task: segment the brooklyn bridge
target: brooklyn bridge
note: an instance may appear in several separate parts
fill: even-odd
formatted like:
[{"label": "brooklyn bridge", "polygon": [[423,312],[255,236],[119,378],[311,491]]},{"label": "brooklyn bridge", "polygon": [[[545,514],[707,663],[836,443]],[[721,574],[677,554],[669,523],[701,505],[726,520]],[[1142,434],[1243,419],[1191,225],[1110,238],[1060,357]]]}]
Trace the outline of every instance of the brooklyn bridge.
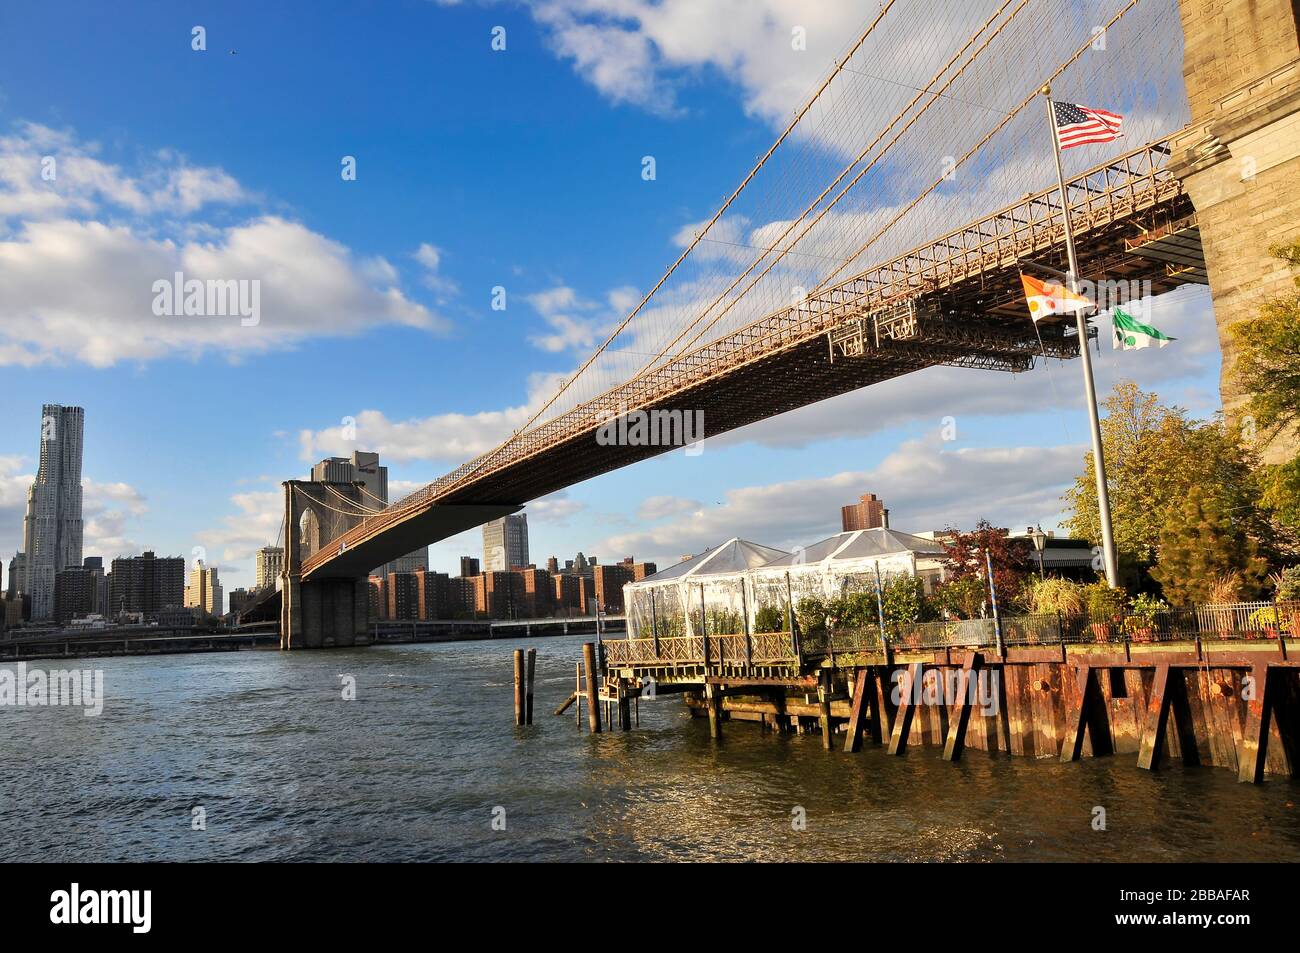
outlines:
[{"label": "brooklyn bridge", "polygon": [[[885,0],[779,135],[712,215],[683,234],[681,254],[587,360],[534,407],[529,421],[492,449],[390,506],[377,510],[352,484],[285,482],[285,540],[297,539],[307,513],[315,527],[305,551],[288,544],[280,634],[284,648],[353,644],[367,629],[369,570],[398,556],[521,508],[531,500],[671,449],[662,445],[604,443],[595,436],[607,422],[638,411],[698,412],[706,439],[846,392],[939,365],[1020,374],[1043,360],[1069,360],[1087,345],[1071,321],[1030,321],[1020,283],[1021,273],[1064,274],[1067,213],[1078,245],[1079,278],[1162,294],[1186,284],[1209,284],[1220,329],[1246,315],[1268,289],[1266,208],[1300,214],[1288,176],[1300,151],[1300,71],[1294,10],[1288,0],[1241,4],[1209,0],[1129,0],[1079,4],[1026,0],[962,4],[962,30],[933,32],[920,46],[902,43],[918,7],[903,0]],[[1065,203],[1057,186],[1043,93],[1125,114],[1125,139],[1066,152]],[[1233,409],[1229,354],[1225,352],[1224,407]],[[1238,277],[1252,270],[1261,280],[1247,290]]]}]

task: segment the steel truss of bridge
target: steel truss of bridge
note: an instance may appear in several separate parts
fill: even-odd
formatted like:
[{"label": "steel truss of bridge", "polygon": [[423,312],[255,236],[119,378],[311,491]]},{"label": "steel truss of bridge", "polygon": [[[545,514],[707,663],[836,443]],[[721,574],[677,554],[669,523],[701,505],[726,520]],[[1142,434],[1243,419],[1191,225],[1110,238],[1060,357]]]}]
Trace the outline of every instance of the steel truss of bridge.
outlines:
[{"label": "steel truss of bridge", "polygon": [[[671,449],[663,445],[600,446],[594,438],[599,427],[633,411],[702,411],[705,438],[844,393],[928,367],[945,365],[1014,371],[1029,370],[1037,357],[1067,358],[1078,355],[1078,336],[1063,322],[1042,321],[1036,330],[1025,307],[1018,272],[1029,265],[1065,269],[1064,220],[1057,188],[1038,191],[804,300],[652,367],[628,381],[515,437],[351,528],[303,561],[302,579],[352,577],[412,549],[411,540],[429,543],[465,529],[468,510],[503,513],[560,489]],[[1167,167],[1170,151],[1167,137],[1113,158],[1066,183],[1082,279],[1147,282],[1153,295],[1206,278],[1192,201]]]}]

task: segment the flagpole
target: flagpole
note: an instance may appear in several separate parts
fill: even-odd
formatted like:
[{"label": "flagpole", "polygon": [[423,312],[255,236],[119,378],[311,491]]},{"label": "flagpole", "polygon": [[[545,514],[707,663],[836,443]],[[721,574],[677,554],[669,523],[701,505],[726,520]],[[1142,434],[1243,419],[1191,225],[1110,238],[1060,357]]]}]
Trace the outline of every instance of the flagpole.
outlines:
[{"label": "flagpole", "polygon": [[[1114,543],[1111,512],[1106,479],[1105,463],[1094,378],[1088,343],[1087,325],[1083,310],[1076,310],[1076,317],[1080,352],[1090,424],[1105,573],[1108,584],[1113,588],[1119,588],[1117,557]],[[1046,102],[1061,200],[1067,254],[1069,263],[1068,286],[1071,292],[1077,294],[1079,271],[1070,215],[1056,120],[1050,86],[1041,88]]]}]

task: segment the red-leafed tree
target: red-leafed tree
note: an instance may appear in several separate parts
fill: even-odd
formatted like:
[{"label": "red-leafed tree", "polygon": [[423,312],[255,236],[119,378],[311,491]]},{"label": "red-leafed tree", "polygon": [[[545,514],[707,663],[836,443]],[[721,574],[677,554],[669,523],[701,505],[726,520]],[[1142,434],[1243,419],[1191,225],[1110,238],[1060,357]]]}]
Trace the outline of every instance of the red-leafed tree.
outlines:
[{"label": "red-leafed tree", "polygon": [[946,552],[944,561],[947,577],[954,580],[975,577],[984,580],[986,573],[986,551],[991,561],[999,606],[1004,609],[1020,602],[1025,581],[1030,570],[1030,545],[1027,540],[1010,538],[1007,529],[994,527],[986,520],[980,520],[973,531],[964,533],[950,527],[941,542]]}]

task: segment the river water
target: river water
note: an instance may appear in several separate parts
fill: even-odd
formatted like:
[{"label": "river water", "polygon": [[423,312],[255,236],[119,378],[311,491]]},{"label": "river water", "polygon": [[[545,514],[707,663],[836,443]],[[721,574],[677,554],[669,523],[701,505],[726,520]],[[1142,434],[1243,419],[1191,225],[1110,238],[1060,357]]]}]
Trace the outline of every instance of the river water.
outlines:
[{"label": "river water", "polygon": [[[1300,860],[1300,784],[1284,779],[1243,786],[1225,769],[1171,767],[1156,774],[1138,771],[1131,754],[1064,765],[969,751],[958,765],[943,763],[934,747],[891,758],[868,744],[857,756],[822,750],[819,737],[764,734],[752,723],[728,723],[722,744],[710,742],[705,721],[690,719],[678,697],[642,702],[640,728],[592,736],[551,711],[570,693],[583,636],[292,653],[274,651],[50,662],[50,668],[88,667],[104,672],[105,706],[100,717],[84,717],[79,709],[0,707],[0,833],[7,860],[869,860],[1020,861],[1089,860]],[[533,727],[513,726],[512,649],[538,648],[538,684]],[[356,699],[343,700],[344,675],[355,678]],[[1093,828],[1096,807],[1105,808],[1105,831]]]}]

